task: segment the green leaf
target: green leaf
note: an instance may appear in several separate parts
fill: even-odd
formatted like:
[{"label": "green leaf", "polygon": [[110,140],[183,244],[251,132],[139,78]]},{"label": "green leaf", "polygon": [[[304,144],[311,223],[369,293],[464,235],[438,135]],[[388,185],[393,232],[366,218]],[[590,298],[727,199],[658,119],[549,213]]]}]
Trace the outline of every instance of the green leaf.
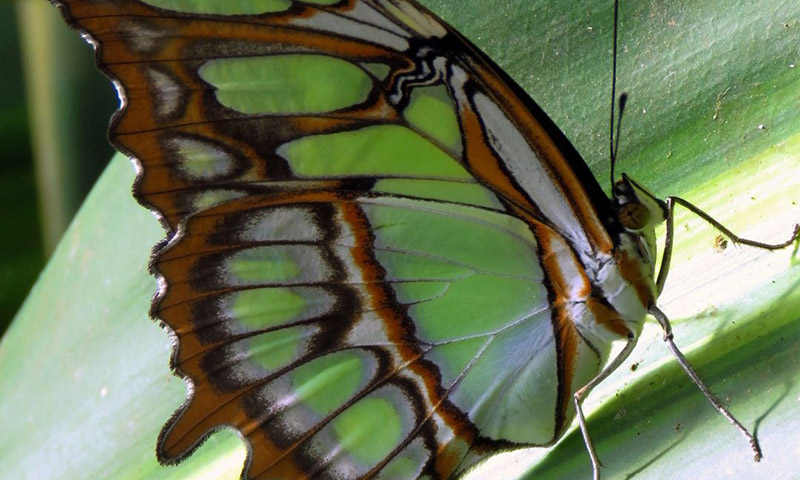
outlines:
[{"label": "green leaf", "polygon": [[[131,199],[132,167],[117,157],[96,186],[0,345],[0,463],[7,478],[64,479],[84,478],[133,479],[237,479],[246,452],[232,432],[217,433],[183,465],[159,467],[153,452],[160,427],[185,398],[186,384],[168,371],[171,338],[146,316],[156,283],[147,271],[148,251],[164,235],[154,217]],[[787,478],[794,475],[794,453],[787,446],[800,444],[800,288],[800,267],[791,249],[773,253],[731,246],[715,250],[715,232],[697,217],[680,212],[676,219],[677,242],[671,272],[661,304],[674,323],[676,340],[707,382],[747,427],[757,430],[766,458],[756,465],[743,438],[710,407],[670,357],[654,324],[648,324],[632,357],[588,399],[589,425],[608,478],[725,478]],[[800,217],[800,68],[794,69],[800,36],[797,13],[782,1],[749,2],[726,0],[695,5],[631,2],[623,6],[619,85],[631,95],[623,127],[619,167],[660,195],[680,194],[744,236],[773,243],[785,240]],[[601,179],[607,178],[611,2],[440,0],[425,2],[481,47],[522,84],[566,132]],[[507,454],[482,466],[474,478],[590,478],[590,464],[579,433],[573,429],[553,449],[533,449]]]}]

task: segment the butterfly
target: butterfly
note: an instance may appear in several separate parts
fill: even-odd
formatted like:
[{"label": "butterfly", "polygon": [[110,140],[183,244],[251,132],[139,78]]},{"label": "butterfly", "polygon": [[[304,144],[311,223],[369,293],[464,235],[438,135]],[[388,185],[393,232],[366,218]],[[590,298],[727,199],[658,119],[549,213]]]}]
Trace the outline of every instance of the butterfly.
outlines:
[{"label": "butterfly", "polygon": [[[58,1],[68,20],[97,43],[99,67],[117,81],[125,101],[112,126],[112,142],[140,164],[135,196],[160,215],[169,235],[154,251],[152,266],[162,285],[152,311],[177,337],[172,367],[191,384],[190,398],[163,429],[156,452],[165,464],[186,458],[213,430],[232,425],[250,447],[242,478],[452,478],[489,455],[509,449],[553,444],[577,414],[597,466],[579,405],[589,390],[622,362],[634,346],[648,312],[669,326],[655,305],[667,269],[656,275],[655,225],[671,219],[672,202],[663,202],[625,175],[608,198],[574,148],[546,114],[505,73],[461,35],[416,2],[399,0],[209,2],[180,0]],[[612,343],[620,341],[626,346],[610,359]]]}]

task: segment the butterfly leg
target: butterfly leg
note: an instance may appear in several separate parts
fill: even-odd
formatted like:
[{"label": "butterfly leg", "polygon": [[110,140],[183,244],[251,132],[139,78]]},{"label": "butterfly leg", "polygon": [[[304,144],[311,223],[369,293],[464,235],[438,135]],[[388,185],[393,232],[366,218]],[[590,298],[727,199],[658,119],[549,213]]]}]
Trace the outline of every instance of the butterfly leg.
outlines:
[{"label": "butterfly leg", "polygon": [[784,242],[777,244],[768,244],[739,237],[732,232],[719,222],[699,208],[682,198],[681,197],[667,197],[665,201],[667,205],[668,211],[666,219],[666,234],[664,250],[656,284],[659,293],[663,291],[670,263],[674,236],[674,225],[673,218],[674,208],[676,204],[680,205],[697,215],[710,224],[728,238],[734,243],[767,250],[778,250],[792,245],[800,236],[800,224],[795,225],[794,231],[790,239]]},{"label": "butterfly leg", "polygon": [[625,361],[632,351],[635,345],[635,340],[632,334],[628,339],[624,347],[616,357],[596,376],[584,386],[575,392],[573,397],[577,415],[583,439],[591,459],[593,470],[593,480],[599,480],[601,464],[597,455],[593,444],[591,440],[586,420],[582,408],[582,403],[592,389],[605,379]]},{"label": "butterfly leg", "polygon": [[723,406],[701,379],[682,353],[674,343],[671,325],[667,317],[658,307],[654,305],[649,310],[650,314],[654,316],[664,330],[664,339],[670,351],[687,374],[704,395],[714,408],[732,423],[745,437],[748,441],[755,455],[754,459],[757,463],[762,457],[760,446],[756,438],[734,417],[730,411]]}]

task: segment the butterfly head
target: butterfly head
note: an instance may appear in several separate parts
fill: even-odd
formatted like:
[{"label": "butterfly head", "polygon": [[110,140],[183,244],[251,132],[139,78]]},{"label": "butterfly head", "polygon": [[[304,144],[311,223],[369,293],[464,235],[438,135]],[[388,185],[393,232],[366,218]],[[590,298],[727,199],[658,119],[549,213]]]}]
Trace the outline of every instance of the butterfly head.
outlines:
[{"label": "butterfly head", "polygon": [[667,219],[668,211],[666,203],[654,195],[641,185],[623,173],[621,180],[616,182],[613,192],[616,219],[622,230],[633,238],[635,247],[639,256],[645,264],[649,266],[649,274],[653,276],[656,260],[656,247],[655,228]]}]

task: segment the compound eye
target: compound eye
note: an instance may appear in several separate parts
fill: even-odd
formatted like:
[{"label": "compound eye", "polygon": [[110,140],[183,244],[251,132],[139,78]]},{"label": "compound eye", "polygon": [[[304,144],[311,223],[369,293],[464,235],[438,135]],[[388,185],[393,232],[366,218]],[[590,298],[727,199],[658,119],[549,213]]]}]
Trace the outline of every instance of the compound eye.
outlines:
[{"label": "compound eye", "polygon": [[617,212],[617,217],[619,222],[625,229],[633,231],[638,231],[644,228],[648,223],[650,219],[650,212],[647,207],[646,207],[640,203],[630,202],[620,206]]}]

